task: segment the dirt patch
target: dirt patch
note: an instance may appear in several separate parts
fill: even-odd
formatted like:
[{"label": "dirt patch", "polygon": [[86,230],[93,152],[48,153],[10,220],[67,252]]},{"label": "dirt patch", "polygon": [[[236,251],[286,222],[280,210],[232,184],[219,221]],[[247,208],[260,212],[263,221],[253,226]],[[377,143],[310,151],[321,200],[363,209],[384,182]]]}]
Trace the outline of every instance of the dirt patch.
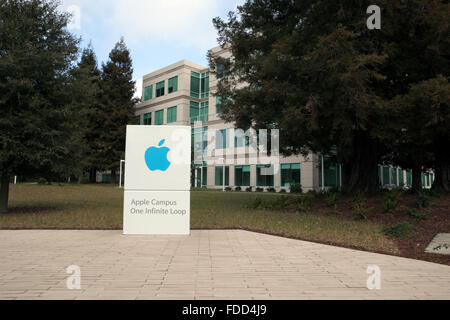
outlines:
[{"label": "dirt patch", "polygon": [[[395,211],[391,213],[385,213],[382,204],[382,195],[366,198],[367,207],[372,208],[366,216],[368,220],[386,226],[394,226],[401,222],[406,221],[417,228],[412,237],[403,239],[396,238],[392,238],[398,246],[399,251],[398,256],[450,265],[450,256],[441,255],[437,253],[425,253],[424,250],[437,233],[450,233],[450,195],[436,197],[432,197],[428,208],[418,208],[416,204],[417,195],[404,194],[401,199]],[[355,211],[351,209],[352,197],[341,196],[337,202],[336,209],[339,213],[336,215],[351,219],[355,217]],[[326,214],[332,209],[326,206],[324,200],[320,200],[314,205],[313,209],[318,211],[322,214]],[[422,219],[415,218],[406,214],[405,207],[414,208],[420,214],[426,218]]]}]

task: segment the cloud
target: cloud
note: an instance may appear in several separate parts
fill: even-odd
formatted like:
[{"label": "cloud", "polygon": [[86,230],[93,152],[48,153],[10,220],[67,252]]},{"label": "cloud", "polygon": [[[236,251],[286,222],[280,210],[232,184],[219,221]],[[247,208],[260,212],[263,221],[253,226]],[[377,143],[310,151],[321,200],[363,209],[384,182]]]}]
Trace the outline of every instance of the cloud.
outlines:
[{"label": "cloud", "polygon": [[137,78],[139,79],[135,79],[135,89],[136,89],[133,97],[136,98],[141,98],[142,96],[142,91],[143,79],[141,78]]},{"label": "cloud", "polygon": [[89,0],[62,0],[63,7],[74,5],[81,6],[82,22],[102,24],[109,32],[105,36],[117,38],[123,35],[128,43],[135,45],[148,46],[152,44],[169,44],[180,48],[195,47],[201,50],[206,50],[216,45],[217,32],[212,24],[212,18],[226,14],[230,10],[234,10],[238,2],[242,4],[243,0],[222,0],[218,1],[206,0],[117,0],[113,1],[101,0],[93,1]]}]

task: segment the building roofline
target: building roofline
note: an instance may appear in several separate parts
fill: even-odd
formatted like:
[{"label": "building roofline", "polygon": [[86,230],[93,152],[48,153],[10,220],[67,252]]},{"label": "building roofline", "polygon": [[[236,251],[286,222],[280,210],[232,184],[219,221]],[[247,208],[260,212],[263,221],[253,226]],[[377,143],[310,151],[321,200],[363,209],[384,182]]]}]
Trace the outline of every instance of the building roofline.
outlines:
[{"label": "building roofline", "polygon": [[169,71],[183,66],[187,66],[199,70],[197,71],[201,71],[209,69],[210,68],[195,63],[187,60],[181,60],[177,62],[162,68],[156,70],[150,73],[143,76],[143,80],[148,80],[146,79],[152,78],[161,74]]}]

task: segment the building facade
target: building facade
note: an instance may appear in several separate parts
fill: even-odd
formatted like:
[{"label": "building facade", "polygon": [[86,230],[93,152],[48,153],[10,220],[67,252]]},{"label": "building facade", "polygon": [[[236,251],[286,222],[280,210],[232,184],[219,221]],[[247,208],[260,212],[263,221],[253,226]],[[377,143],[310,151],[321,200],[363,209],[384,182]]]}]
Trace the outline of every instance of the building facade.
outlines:
[{"label": "building facade", "polygon": [[[215,76],[208,68],[185,60],[183,60],[143,76],[142,101],[136,107],[136,117],[134,123],[141,125],[188,125],[192,127],[192,138],[196,156],[193,160],[191,182],[193,187],[222,188],[226,187],[245,190],[251,187],[252,191],[256,190],[279,191],[284,189],[288,192],[292,185],[301,185],[303,191],[316,190],[333,187],[340,187],[342,183],[341,166],[331,162],[328,158],[312,153],[305,157],[300,155],[287,157],[279,156],[276,162],[267,163],[253,159],[247,140],[240,130],[235,130],[233,123],[227,123],[220,118],[220,99],[214,95],[217,83]],[[407,186],[410,180],[407,172],[401,169],[388,167],[388,175],[386,176],[384,167],[380,167],[380,184],[384,186]],[[220,47],[211,49],[212,54],[231,59],[231,51]]]}]

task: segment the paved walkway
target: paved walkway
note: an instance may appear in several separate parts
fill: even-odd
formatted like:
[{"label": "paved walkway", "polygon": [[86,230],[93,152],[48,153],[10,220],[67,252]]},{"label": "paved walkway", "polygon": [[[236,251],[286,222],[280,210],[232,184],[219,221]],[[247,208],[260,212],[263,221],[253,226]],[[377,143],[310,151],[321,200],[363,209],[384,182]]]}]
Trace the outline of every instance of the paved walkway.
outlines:
[{"label": "paved walkway", "polygon": [[[191,236],[123,236],[120,231],[24,231],[0,231],[0,299],[450,299],[450,267],[432,263],[353,250],[237,230],[193,231]],[[81,290],[69,290],[66,286],[66,268],[70,265],[78,265],[81,269]],[[381,290],[367,290],[367,265],[378,265],[381,271]]]}]

